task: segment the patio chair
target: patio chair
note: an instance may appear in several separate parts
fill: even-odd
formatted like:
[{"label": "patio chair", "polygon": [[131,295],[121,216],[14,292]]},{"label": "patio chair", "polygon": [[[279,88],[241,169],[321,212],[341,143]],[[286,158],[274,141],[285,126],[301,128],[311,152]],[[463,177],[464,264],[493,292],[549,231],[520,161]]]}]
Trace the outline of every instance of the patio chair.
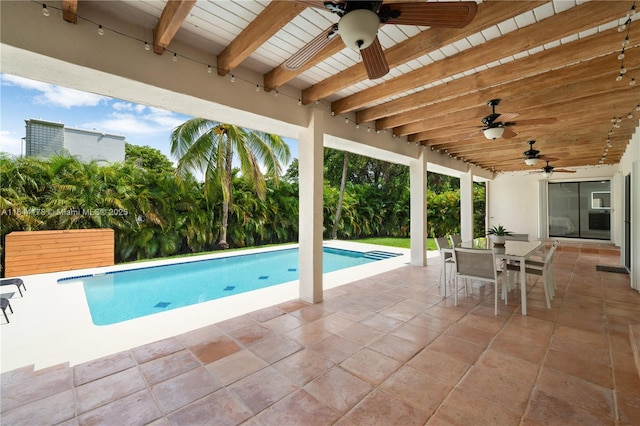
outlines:
[{"label": "patio chair", "polygon": [[462,243],[462,238],[460,234],[450,234],[448,237],[451,242],[452,245],[455,246],[460,245],[458,244]]},{"label": "patio chair", "polygon": [[0,298],[0,308],[1,308],[5,318],[8,324],[10,322],[7,315],[6,310],[8,307],[11,313],[13,313],[13,311],[9,301],[7,298]]},{"label": "patio chair", "polygon": [[[458,285],[458,280],[461,278],[485,282],[494,282],[495,314],[497,316],[498,302],[498,278],[501,273],[496,267],[496,260],[493,250],[488,250],[454,247],[454,259],[456,267],[456,271],[454,293],[455,291],[454,302],[457,307]],[[465,294],[468,295],[466,281],[465,283]]]},{"label": "patio chair", "polygon": [[26,287],[22,279],[20,278],[3,278],[5,279],[0,279],[0,286],[11,285],[15,285],[18,289],[20,296],[23,296],[22,292],[19,287],[23,287],[26,292]]},{"label": "patio chair", "polygon": [[441,265],[439,283],[443,283],[444,293],[444,297],[446,297],[447,276],[446,269],[448,267],[450,268],[450,272],[449,277],[453,276],[453,271],[454,261],[453,254],[450,250],[446,250],[450,245],[448,239],[445,237],[436,237],[435,240],[437,247],[441,257]]},{"label": "patio chair", "polygon": [[[525,263],[525,273],[542,277],[543,288],[545,296],[546,305],[549,310],[551,307],[550,302],[553,298],[555,294],[555,282],[553,278],[552,261],[559,242],[556,239],[542,262],[535,260],[527,260]],[[513,272],[520,273],[520,265],[517,263],[510,263],[506,265],[507,269],[511,274]],[[521,284],[521,291],[526,291],[526,282]]]}]

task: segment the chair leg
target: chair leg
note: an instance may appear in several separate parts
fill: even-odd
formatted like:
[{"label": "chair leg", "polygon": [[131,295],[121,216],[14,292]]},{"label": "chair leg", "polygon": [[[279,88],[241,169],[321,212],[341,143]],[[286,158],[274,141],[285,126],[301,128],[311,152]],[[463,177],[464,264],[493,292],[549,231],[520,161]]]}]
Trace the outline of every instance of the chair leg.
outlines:
[{"label": "chair leg", "polygon": [[456,276],[454,280],[454,305],[457,306],[458,304],[458,277]]},{"label": "chair leg", "polygon": [[507,280],[503,280],[502,289],[502,297],[506,306],[508,303],[508,292],[509,290],[507,286],[508,283],[504,281],[509,281]]},{"label": "chair leg", "polygon": [[498,280],[494,281],[494,315],[496,315],[497,317],[498,311]]},{"label": "chair leg", "polygon": [[546,273],[543,273],[542,277],[543,290],[544,290],[546,305],[548,309],[551,309],[550,300],[550,291],[549,286],[548,277]]},{"label": "chair leg", "polygon": [[513,271],[509,270],[508,273],[508,284],[507,291],[511,291],[515,286],[515,275],[516,275]]},{"label": "chair leg", "polygon": [[11,313],[13,313],[13,310],[9,301],[7,298],[2,298],[0,299],[1,307],[2,311],[5,318],[8,324],[10,322],[6,313],[6,309],[7,307],[9,308]]},{"label": "chair leg", "polygon": [[553,272],[552,265],[549,265],[548,272],[549,283],[550,297],[552,301],[554,299],[555,293],[556,285]]}]

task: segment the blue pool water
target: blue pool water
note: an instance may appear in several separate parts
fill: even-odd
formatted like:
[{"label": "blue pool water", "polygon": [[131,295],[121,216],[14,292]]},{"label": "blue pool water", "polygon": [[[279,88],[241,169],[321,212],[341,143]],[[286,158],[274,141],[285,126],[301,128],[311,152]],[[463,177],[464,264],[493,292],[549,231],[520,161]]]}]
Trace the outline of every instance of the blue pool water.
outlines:
[{"label": "blue pool water", "polygon": [[[299,279],[298,270],[299,253],[297,248],[288,249],[235,256],[119,271],[98,275],[64,278],[57,282],[82,281],[93,323],[97,325],[106,325],[224,297]],[[325,273],[359,265],[394,256],[398,254],[377,251],[365,253],[324,247],[323,252],[323,272]]]}]

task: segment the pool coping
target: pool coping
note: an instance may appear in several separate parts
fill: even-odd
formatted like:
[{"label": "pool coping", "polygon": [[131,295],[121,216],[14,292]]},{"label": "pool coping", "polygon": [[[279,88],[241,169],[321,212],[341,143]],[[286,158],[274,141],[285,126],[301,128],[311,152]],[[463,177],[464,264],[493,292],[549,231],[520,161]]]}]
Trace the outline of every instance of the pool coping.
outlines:
[{"label": "pool coping", "polygon": [[[96,326],[92,322],[81,281],[58,284],[58,279],[70,276],[85,275],[127,269],[137,266],[148,266],[178,263],[199,259],[225,257],[299,246],[298,244],[251,249],[233,252],[223,252],[185,258],[177,258],[131,264],[123,264],[106,267],[23,276],[27,289],[22,298],[16,294],[10,299],[15,314],[9,314],[10,324],[0,324],[0,372],[34,364],[39,369],[62,363],[73,365],[136,347],[290,300],[299,298],[298,280],[262,289],[171,310],[110,325]],[[332,240],[324,242],[324,246],[360,251],[379,250],[400,253],[399,256],[329,273],[324,274],[323,285],[325,290],[400,267],[408,264],[410,260],[410,250],[375,245]],[[437,252],[429,252],[429,257],[438,256]]]}]

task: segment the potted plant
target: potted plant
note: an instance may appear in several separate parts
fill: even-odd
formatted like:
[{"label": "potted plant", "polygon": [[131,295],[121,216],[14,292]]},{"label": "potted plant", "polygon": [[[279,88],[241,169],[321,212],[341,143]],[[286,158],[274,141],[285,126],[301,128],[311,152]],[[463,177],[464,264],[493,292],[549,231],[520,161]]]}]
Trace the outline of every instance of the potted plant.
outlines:
[{"label": "potted plant", "polygon": [[492,240],[494,244],[505,244],[505,236],[509,236],[512,235],[511,231],[506,230],[502,225],[497,225],[499,226],[494,226],[489,229],[486,235],[491,236],[491,240]]}]

